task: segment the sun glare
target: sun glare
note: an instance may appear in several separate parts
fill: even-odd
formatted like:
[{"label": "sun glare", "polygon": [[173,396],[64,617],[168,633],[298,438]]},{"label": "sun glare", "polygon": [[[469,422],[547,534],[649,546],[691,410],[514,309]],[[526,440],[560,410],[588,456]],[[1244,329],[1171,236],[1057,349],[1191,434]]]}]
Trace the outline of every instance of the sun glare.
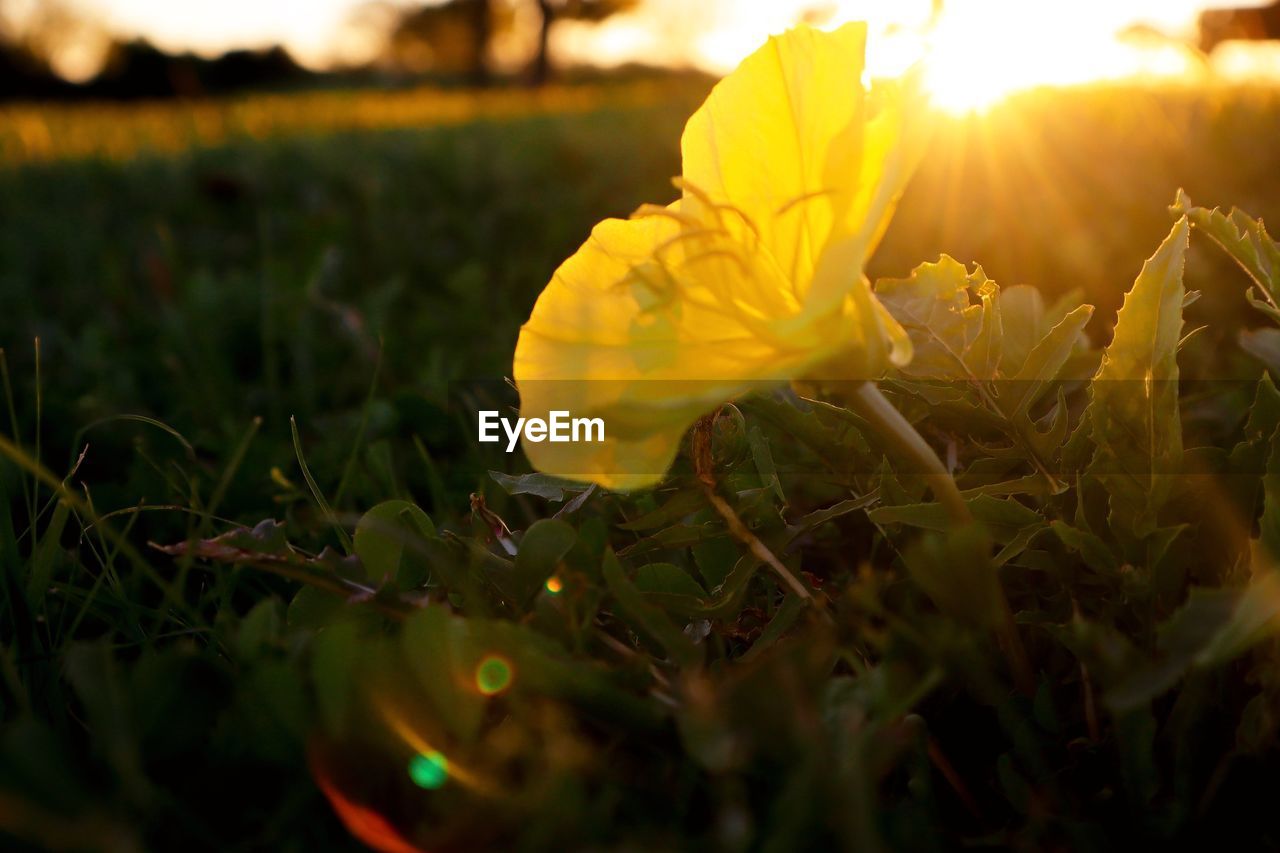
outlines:
[{"label": "sun glare", "polygon": [[1258,0],[1077,0],[1071,4],[1032,0],[900,0],[890,3],[877,0],[710,0],[697,6],[697,15],[682,13],[688,0],[646,0],[633,10],[597,24],[567,22],[557,37],[560,54],[567,62],[690,64],[715,73],[728,73],[770,34],[780,33],[802,19],[827,30],[853,20],[866,20],[871,32],[866,63],[872,77],[896,77],[917,61],[924,63],[927,85],[935,102],[946,111],[961,113],[985,110],[1013,93],[1043,87],[1061,87],[1130,80],[1173,82],[1255,79],[1276,80],[1280,75],[1276,56],[1253,47],[1235,48],[1219,62],[1216,52],[1211,62],[1192,48],[1199,12],[1226,5],[1257,5]]},{"label": "sun glare", "polygon": [[1031,4],[1014,8],[1002,3],[972,2],[947,8],[921,37],[928,89],[939,107],[955,112],[980,111],[1019,91],[1046,86],[1060,87],[1121,80],[1194,79],[1204,71],[1204,62],[1183,42],[1146,32],[1126,34],[1116,29],[1109,16],[1081,14],[1091,8],[1087,3],[1055,13]]}]

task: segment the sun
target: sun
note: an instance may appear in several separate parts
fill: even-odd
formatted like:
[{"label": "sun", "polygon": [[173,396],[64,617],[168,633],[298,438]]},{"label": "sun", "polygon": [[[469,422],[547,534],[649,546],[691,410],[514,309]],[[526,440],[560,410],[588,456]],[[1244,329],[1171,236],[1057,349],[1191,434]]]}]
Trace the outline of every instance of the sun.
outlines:
[{"label": "sun", "polygon": [[1066,4],[1056,11],[1037,4],[974,2],[948,6],[920,36],[921,54],[925,69],[926,86],[936,106],[953,113],[983,112],[1015,92],[1044,87],[1064,87],[1136,79],[1185,79],[1193,77],[1202,66],[1191,48],[1172,39],[1126,34],[1118,19],[1112,22],[1105,14],[1084,14],[1085,8],[1097,12],[1099,7],[1086,4],[1079,8]]}]

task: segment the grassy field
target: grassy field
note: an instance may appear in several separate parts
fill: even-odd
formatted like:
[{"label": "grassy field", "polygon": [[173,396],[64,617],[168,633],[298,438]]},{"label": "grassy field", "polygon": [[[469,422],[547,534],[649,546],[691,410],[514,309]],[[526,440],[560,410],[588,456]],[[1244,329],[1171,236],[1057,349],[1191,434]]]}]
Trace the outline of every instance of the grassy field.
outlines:
[{"label": "grassy field", "polygon": [[[600,598],[632,599],[584,568],[583,612],[552,618],[547,594],[480,591],[448,568],[505,558],[488,510],[519,532],[561,508],[553,493],[509,494],[488,471],[521,471],[520,460],[480,450],[456,394],[508,375],[517,331],[550,274],[600,219],[672,197],[680,129],[706,88],[690,81],[526,93],[273,96],[218,105],[0,110],[0,317],[7,452],[0,469],[0,835],[6,843],[58,849],[359,850],[322,794],[376,837],[404,836],[433,849],[649,849],[707,844],[730,850],[836,845],[1064,844],[1167,839],[1249,821],[1234,796],[1276,768],[1274,707],[1252,704],[1241,679],[1204,676],[1142,716],[1106,713],[1081,699],[1080,666],[1038,633],[1030,642],[1038,690],[1008,699],[995,654],[955,624],[919,615],[920,648],[891,612],[906,599],[900,576],[875,593],[860,566],[900,571],[860,506],[820,519],[810,514],[860,496],[856,483],[789,484],[780,506],[752,503],[752,525],[805,530],[804,573],[855,621],[807,635],[793,602],[755,575],[734,602],[688,611],[674,638],[642,602],[614,613]],[[1098,308],[1088,330],[1095,346],[1106,345],[1122,296],[1169,227],[1174,193],[1276,219],[1280,93],[1261,90],[1119,90],[1026,96],[987,115],[951,120],[933,145],[870,272],[898,276],[946,252],[1006,285],[1033,283],[1051,299],[1076,291]],[[574,548],[545,545],[557,566],[610,542],[633,562],[688,567],[702,596],[734,584],[737,550],[716,519],[683,497],[687,466],[665,493],[633,499],[597,495],[572,511]],[[355,543],[362,571],[339,559],[281,569],[276,532],[264,531],[232,561],[162,554],[148,545],[193,542],[272,518],[299,555],[352,551],[349,535],[362,513],[390,498],[415,502],[455,551],[417,568],[398,546],[388,568]],[[1187,287],[1203,291],[1186,324],[1209,327],[1182,348],[1183,379],[1256,380],[1261,368],[1235,345],[1239,328],[1265,322],[1247,311],[1240,271],[1202,241],[1190,253]],[[434,687],[427,659],[444,644],[459,661],[481,646],[526,648],[517,674],[533,687],[500,708]],[[436,712],[414,726],[451,745],[451,786],[440,787],[389,747],[374,696]],[[423,646],[398,645],[393,588],[489,620],[466,636],[418,619],[402,632]],[[1121,598],[1146,620],[1131,632],[1155,644],[1154,618],[1175,612],[1191,582],[1225,583],[1228,571]],[[1070,620],[1068,600],[1032,601],[1050,581],[1012,562],[1025,611]],[[593,669],[546,664],[506,624],[552,638]],[[1207,434],[1236,435],[1253,390],[1216,403]],[[746,492],[769,492],[758,444],[725,463],[752,468]],[[329,586],[357,580],[379,590],[363,598],[315,595],[298,578]],[[402,694],[400,663],[423,679],[426,701]],[[1221,687],[1229,698],[1201,714],[1193,699]],[[644,592],[674,597],[689,585],[669,577]],[[699,631],[697,668],[680,660]],[[1178,732],[1198,721],[1199,752]],[[773,451],[784,468],[791,448],[775,435]],[[1071,596],[1110,594],[1101,581]]]}]

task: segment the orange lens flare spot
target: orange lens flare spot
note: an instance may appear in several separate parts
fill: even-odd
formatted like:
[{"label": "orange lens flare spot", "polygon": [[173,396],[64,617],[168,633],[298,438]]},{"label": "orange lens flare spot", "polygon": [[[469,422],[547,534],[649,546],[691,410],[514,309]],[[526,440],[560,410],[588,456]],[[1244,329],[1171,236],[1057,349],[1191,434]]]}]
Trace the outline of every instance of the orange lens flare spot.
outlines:
[{"label": "orange lens flare spot", "polygon": [[509,662],[500,656],[489,656],[482,660],[476,670],[476,681],[477,689],[483,694],[487,696],[495,695],[505,690],[510,686],[513,676],[513,671]]},{"label": "orange lens flare spot", "polygon": [[550,576],[545,583],[545,588],[548,593],[552,595],[558,595],[564,589],[564,582],[557,576]]}]

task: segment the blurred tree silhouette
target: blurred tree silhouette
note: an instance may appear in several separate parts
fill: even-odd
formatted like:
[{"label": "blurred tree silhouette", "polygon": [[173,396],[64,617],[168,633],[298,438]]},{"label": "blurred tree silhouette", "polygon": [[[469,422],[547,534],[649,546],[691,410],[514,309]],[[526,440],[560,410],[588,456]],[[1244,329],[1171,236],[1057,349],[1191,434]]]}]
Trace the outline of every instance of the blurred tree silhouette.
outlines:
[{"label": "blurred tree silhouette", "polygon": [[55,37],[67,20],[60,3],[51,2],[19,20],[11,2],[0,0],[0,99],[18,96],[51,97],[61,94],[70,87],[56,74],[51,65],[51,51],[56,41]]},{"label": "blurred tree silhouette", "polygon": [[549,37],[551,28],[556,20],[572,18],[581,20],[600,21],[612,15],[635,6],[638,0],[536,0],[541,19],[537,47],[530,74],[532,82],[539,84],[545,82],[549,78],[551,71],[549,53]]},{"label": "blurred tree silhouette", "polygon": [[473,83],[483,85],[491,79],[488,50],[493,34],[509,21],[497,20],[498,6],[491,0],[449,0],[442,4],[413,7],[398,13],[388,36],[385,59],[396,69],[410,73],[430,72],[448,76],[465,76]]},{"label": "blurred tree silhouette", "polygon": [[61,0],[46,0],[20,16],[8,0],[0,0],[0,100],[87,98],[126,99],[200,96],[297,82],[307,75],[282,46],[260,50],[233,50],[214,58],[165,52],[143,39],[115,39],[97,20]]},{"label": "blurred tree silhouette", "polygon": [[446,2],[416,6],[405,9],[392,9],[383,3],[376,3],[364,10],[366,15],[391,15],[384,60],[396,70],[413,74],[425,73],[466,78],[477,85],[491,81],[490,50],[494,38],[513,31],[521,22],[520,3],[527,3],[536,14],[536,40],[529,72],[531,82],[541,84],[550,77],[549,36],[555,22],[568,19],[599,21],[635,5],[639,0],[446,0]]}]

